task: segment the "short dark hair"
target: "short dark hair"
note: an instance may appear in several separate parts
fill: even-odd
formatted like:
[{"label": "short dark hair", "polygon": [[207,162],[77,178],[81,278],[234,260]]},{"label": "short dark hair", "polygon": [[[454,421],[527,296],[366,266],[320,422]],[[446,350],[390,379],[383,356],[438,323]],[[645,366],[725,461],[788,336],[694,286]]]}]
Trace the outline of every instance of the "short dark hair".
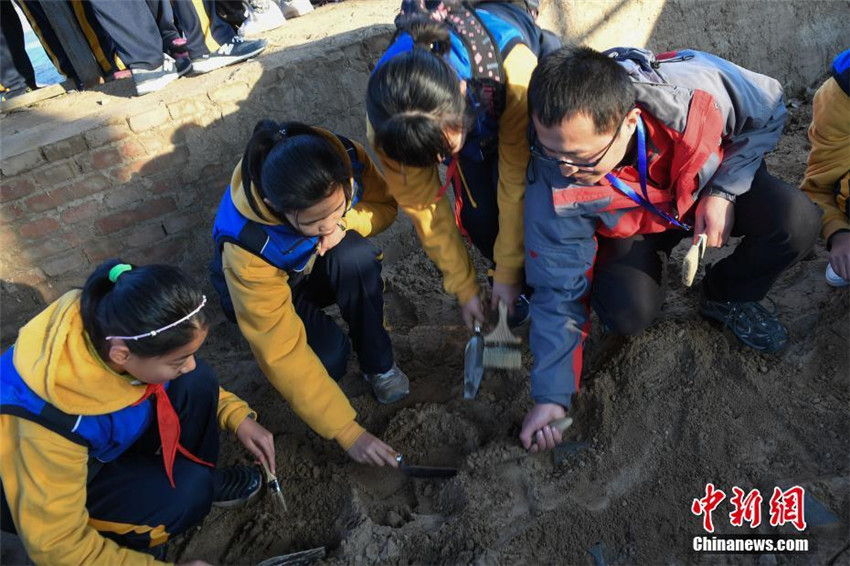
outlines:
[{"label": "short dark hair", "polygon": [[556,126],[564,120],[582,114],[589,116],[593,121],[597,134],[611,132],[635,104],[635,89],[626,71],[616,61],[589,47],[567,46],[551,53],[541,59],[531,78],[528,93],[529,112],[545,127]]},{"label": "short dark hair", "polygon": [[[133,267],[119,276],[114,283],[109,276],[110,270],[122,261],[112,258],[98,266],[88,278],[82,290],[80,307],[84,329],[98,352],[103,356],[108,349],[105,336],[135,336],[159,329],[180,319],[200,306],[204,297],[199,287],[190,277],[177,267],[160,264]],[[132,353],[142,357],[154,357],[164,355],[191,342],[197,330],[208,327],[207,317],[202,309],[189,320],[165,331],[139,340],[128,340],[124,343]]]},{"label": "short dark hair", "polygon": [[452,150],[444,132],[445,127],[462,130],[470,121],[465,97],[461,91],[458,75],[442,55],[448,48],[448,32],[446,26],[414,19],[406,24],[403,32],[410,34],[414,42],[413,49],[394,56],[373,72],[368,83],[366,105],[367,115],[374,131],[374,145],[393,160],[406,165],[422,167],[436,164],[441,156],[447,156]]},{"label": "short dark hair", "polygon": [[[249,199],[255,198],[250,189],[252,182],[258,193],[256,197],[268,199],[272,206],[272,213],[296,212],[317,204],[342,187],[349,202],[352,196],[351,178],[352,169],[343,152],[321,133],[308,125],[296,122],[279,123],[266,119],[257,123],[244,153],[242,166],[244,187]],[[275,214],[283,223],[288,224],[282,214]]]}]

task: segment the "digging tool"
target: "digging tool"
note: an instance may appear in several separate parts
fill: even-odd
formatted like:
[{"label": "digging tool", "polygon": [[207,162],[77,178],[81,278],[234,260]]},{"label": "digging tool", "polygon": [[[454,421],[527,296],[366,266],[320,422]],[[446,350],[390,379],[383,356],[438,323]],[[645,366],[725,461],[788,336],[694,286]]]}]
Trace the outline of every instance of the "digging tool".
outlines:
[{"label": "digging tool", "polygon": [[476,320],[474,327],[475,332],[468,342],[465,349],[464,356],[464,399],[474,399],[478,392],[484,369],[483,365],[484,349],[484,339],[481,333],[481,328]]},{"label": "digging tool", "polygon": [[261,562],[256,566],[305,566],[313,563],[326,557],[326,547],[318,547],[313,549],[269,558]]},{"label": "digging tool", "polygon": [[440,467],[414,466],[408,465],[404,460],[402,454],[397,454],[396,459],[399,465],[399,470],[409,477],[423,479],[445,479],[453,477],[458,473],[457,469],[452,468]]},{"label": "digging tool", "polygon": [[682,269],[682,282],[687,288],[692,285],[698,269],[700,260],[704,255],[706,248],[707,234],[700,234],[695,242],[690,248],[683,260]]},{"label": "digging tool", "polygon": [[[549,423],[549,426],[559,431],[562,436],[568,429],[569,429],[573,422],[573,419],[570,417],[563,417],[565,418],[558,419]],[[536,444],[536,435],[532,435],[532,445]]]},{"label": "digging tool", "polygon": [[272,474],[268,467],[264,461],[263,466],[266,479],[266,486],[273,498],[278,502],[283,513],[288,511],[284,496],[278,479]]},{"label": "digging tool", "polygon": [[507,323],[507,306],[499,300],[499,322],[493,331],[484,337],[483,366],[487,368],[516,369],[521,369],[521,338],[511,332]]}]

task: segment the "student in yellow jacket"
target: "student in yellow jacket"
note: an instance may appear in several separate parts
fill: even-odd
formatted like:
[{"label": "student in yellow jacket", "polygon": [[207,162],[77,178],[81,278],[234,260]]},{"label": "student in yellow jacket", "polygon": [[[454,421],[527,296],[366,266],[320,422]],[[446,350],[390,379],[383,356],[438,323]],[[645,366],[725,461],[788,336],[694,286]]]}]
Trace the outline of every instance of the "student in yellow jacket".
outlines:
[{"label": "student in yellow jacket", "polygon": [[[211,271],[226,314],[236,320],[265,375],[301,418],[322,437],[335,439],[355,461],[368,464],[397,466],[393,449],[363,429],[355,420],[356,413],[336,382],[345,374],[351,346],[356,350],[360,367],[380,403],[394,403],[409,394],[409,380],[394,362],[391,342],[383,323],[383,286],[379,249],[367,239],[388,227],[396,219],[397,205],[387,192],[385,182],[361,146],[327,131],[293,122],[281,124],[266,119],[258,123],[220,205],[213,228],[216,252]],[[322,309],[336,303],[349,328],[350,339]]]},{"label": "student in yellow jacket", "polygon": [[816,92],[813,102],[813,118],[808,134],[812,147],[802,188],[807,194],[824,212],[822,236],[827,243],[831,267],[838,276],[850,282],[850,208],[847,203],[850,198],[850,48],[835,57],[830,69],[830,76]]},{"label": "student in yellow jacket", "polygon": [[195,357],[208,332],[203,309],[206,298],[179,269],[163,265],[135,267],[112,260],[98,267],[81,290],[69,291],[23,327],[14,346],[2,355],[2,380],[0,384],[0,479],[2,483],[2,530],[19,534],[28,554],[36,564],[57,565],[110,564],[154,564],[164,552],[163,542],[201,522],[213,504],[232,505],[246,501],[261,488],[261,476],[255,467],[214,468],[218,455],[218,428],[230,430],[254,456],[274,469],[273,436],[254,420],[256,416],[242,400],[220,388],[211,368]]},{"label": "student in yellow jacket", "polygon": [[[463,5],[452,8],[443,22],[435,9],[430,18],[416,9],[397,18],[398,33],[374,70],[367,91],[368,135],[381,161],[391,194],[412,221],[427,254],[442,272],[444,289],[458,299],[464,320],[469,327],[486,319],[476,274],[462,238],[466,236],[486,258],[494,262],[491,308],[502,302],[508,307],[512,327],[526,320],[529,311],[524,292],[523,208],[529,151],[527,135],[528,115],[526,92],[530,77],[547,40],[528,13],[510,2],[484,2],[469,11]],[[441,161],[448,165],[445,185],[441,182],[438,167]],[[453,186],[454,207],[445,191]],[[417,2],[405,2],[404,10]]]}]

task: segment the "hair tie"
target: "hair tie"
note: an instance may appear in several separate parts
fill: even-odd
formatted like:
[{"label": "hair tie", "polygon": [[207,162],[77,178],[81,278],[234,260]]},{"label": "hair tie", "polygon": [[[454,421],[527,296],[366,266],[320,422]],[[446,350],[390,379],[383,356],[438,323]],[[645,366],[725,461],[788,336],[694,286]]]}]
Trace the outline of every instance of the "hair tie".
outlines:
[{"label": "hair tie", "polygon": [[287,137],[288,135],[287,129],[285,127],[278,130],[279,139],[281,140]]},{"label": "hair tie", "polygon": [[125,272],[130,271],[133,267],[129,264],[123,263],[119,263],[112,267],[109,271],[108,277],[110,281],[114,284],[116,283],[119,276]]}]

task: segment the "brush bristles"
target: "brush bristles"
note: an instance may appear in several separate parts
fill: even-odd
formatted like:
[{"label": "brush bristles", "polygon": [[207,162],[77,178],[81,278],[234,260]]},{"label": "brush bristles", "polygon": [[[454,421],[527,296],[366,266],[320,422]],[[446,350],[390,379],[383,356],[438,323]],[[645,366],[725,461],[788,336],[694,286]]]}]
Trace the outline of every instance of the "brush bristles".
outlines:
[{"label": "brush bristles", "polygon": [[515,370],[521,368],[522,364],[521,352],[518,344],[494,344],[485,346],[483,361],[483,366],[489,368],[495,368]]}]

